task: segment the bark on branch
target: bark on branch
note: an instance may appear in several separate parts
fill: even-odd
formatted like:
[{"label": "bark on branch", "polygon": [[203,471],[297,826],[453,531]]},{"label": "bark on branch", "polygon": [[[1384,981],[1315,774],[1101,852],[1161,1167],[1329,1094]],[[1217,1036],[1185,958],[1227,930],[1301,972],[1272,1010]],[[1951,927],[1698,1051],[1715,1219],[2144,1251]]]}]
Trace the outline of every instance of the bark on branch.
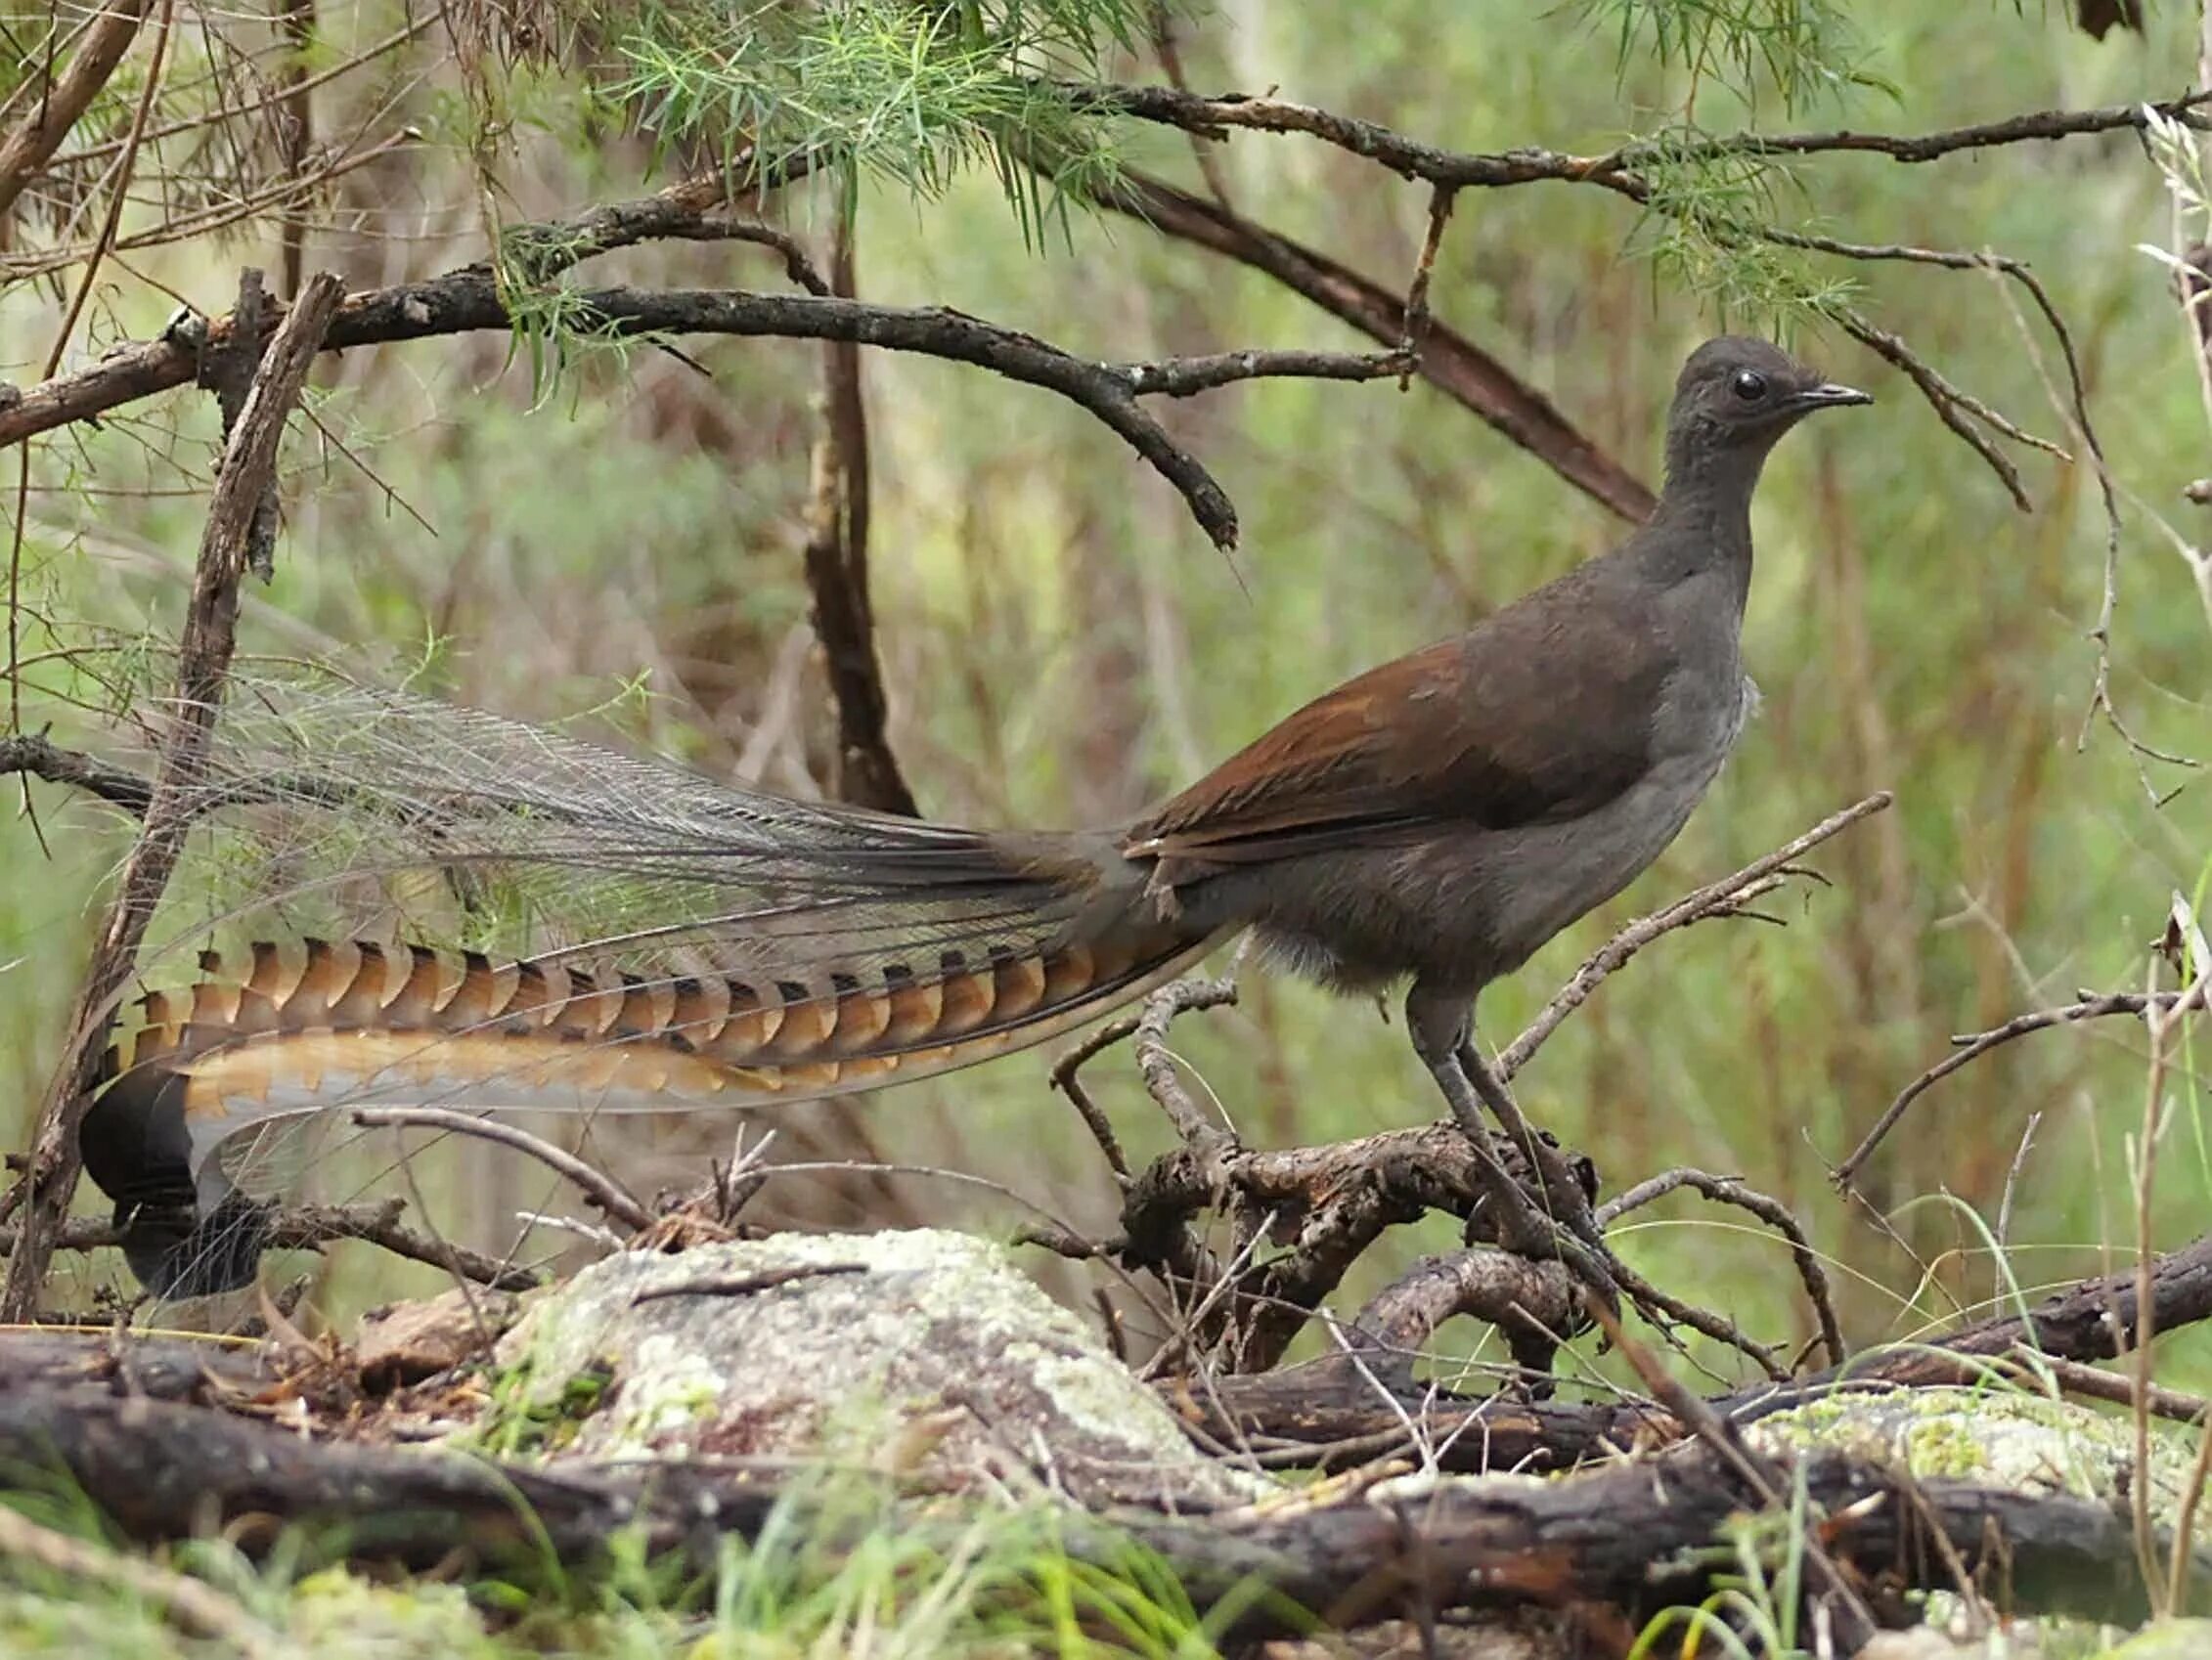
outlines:
[{"label": "bark on branch", "polygon": [[[1210,472],[1142,409],[1140,398],[1278,375],[1378,380],[1397,372],[1395,356],[1254,350],[1182,362],[1122,364],[1082,359],[1036,337],[947,309],[872,305],[835,296],[764,294],[738,290],[650,290],[617,287],[570,294],[564,300],[565,325],[579,333],[625,337],[658,334],[709,334],[841,341],[960,362],[1058,393],[1100,419],[1175,487],[1208,536],[1223,549],[1235,546],[1238,520],[1232,503]],[[324,344],[334,350],[512,327],[513,321],[494,272],[477,265],[426,282],[369,291],[342,304],[332,318]],[[31,387],[0,414],[0,447],[182,384],[193,377],[199,352],[177,340],[161,339],[119,348],[89,369]],[[215,349],[229,340],[232,319],[207,324],[204,344]]]},{"label": "bark on branch", "polygon": [[[126,860],[72,1018],[68,1045],[42,1106],[27,1171],[0,1204],[0,1214],[22,1214],[0,1294],[0,1321],[24,1322],[34,1317],[57,1232],[73,1194],[79,1169],[76,1136],[100,1058],[96,1039],[133,969],[139,944],[175,864],[191,815],[188,800],[222,695],[235,641],[239,584],[252,558],[257,525],[266,526],[280,439],[343,290],[338,279],[326,273],[310,282],[276,332],[260,365],[237,366],[251,380],[227,438],[200,546],[180,642],[176,699],[183,712],[163,745],[141,835]],[[260,290],[257,272],[242,284],[242,303],[250,313]]]}]

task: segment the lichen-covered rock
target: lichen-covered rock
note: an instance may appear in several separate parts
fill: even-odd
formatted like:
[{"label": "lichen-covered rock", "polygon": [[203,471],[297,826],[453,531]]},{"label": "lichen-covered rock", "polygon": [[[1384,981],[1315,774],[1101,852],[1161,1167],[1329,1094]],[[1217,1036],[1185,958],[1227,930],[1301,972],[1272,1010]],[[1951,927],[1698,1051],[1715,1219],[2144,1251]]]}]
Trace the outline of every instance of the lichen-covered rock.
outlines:
[{"label": "lichen-covered rock", "polygon": [[2113,1646],[2099,1652],[2095,1660],[2203,1660],[2212,1654],[2212,1619],[2178,1619],[2153,1624]]},{"label": "lichen-covered rock", "polygon": [[[2058,1492],[2118,1503],[2129,1492],[2135,1456],[2133,1424],[2125,1419],[2012,1388],[1932,1387],[1874,1392],[1839,1391],[1797,1408],[1761,1418],[1746,1427],[1751,1444],[1769,1453],[1829,1449],[1896,1463],[1920,1479],[1958,1479],[2027,1492]],[[2169,1526],[2189,1474],[2190,1461],[2156,1425],[2150,1443],[2150,1488],[2153,1518]]]},{"label": "lichen-covered rock", "polygon": [[844,1237],[791,1235],[701,1246],[676,1255],[625,1253],[600,1261],[538,1299],[499,1346],[491,1414],[470,1435],[496,1451],[555,1451],[601,1459],[647,1454],[817,1457],[957,1489],[992,1481],[1064,1491],[1083,1504],[1144,1500],[1214,1506],[1252,1499],[1262,1484],[1200,1457],[1158,1399],[989,1243],[950,1232],[923,1230]]}]

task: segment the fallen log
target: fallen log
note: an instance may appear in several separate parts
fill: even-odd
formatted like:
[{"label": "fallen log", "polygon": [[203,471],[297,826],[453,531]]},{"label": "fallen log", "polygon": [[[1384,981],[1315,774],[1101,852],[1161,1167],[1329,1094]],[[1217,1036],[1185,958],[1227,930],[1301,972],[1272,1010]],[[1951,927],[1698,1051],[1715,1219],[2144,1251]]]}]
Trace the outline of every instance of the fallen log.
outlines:
[{"label": "fallen log", "polygon": [[[722,1534],[757,1535],[778,1504],[807,1502],[805,1492],[709,1463],[525,1465],[459,1455],[320,1440],[224,1411],[116,1392],[105,1383],[23,1380],[0,1395],[0,1460],[22,1479],[64,1475],[129,1538],[149,1545],[224,1530],[248,1551],[268,1551],[286,1526],[304,1526],[354,1560],[420,1568],[463,1560],[528,1577],[603,1563],[610,1533],[636,1527],[653,1551],[683,1551],[704,1570]],[[1192,1516],[1122,1507],[1096,1514],[1065,1507],[1049,1517],[1070,1554],[1110,1567],[1126,1561],[1132,1543],[1160,1556],[1201,1608],[1233,1602],[1241,1631],[1299,1630],[1305,1612],[1341,1629],[1395,1617],[1529,1606],[1600,1611],[1615,1629],[1630,1629],[1660,1607],[1699,1601],[1736,1559],[1712,1548],[1732,1522],[1757,1507],[1704,1447],[1688,1445],[1561,1481],[1401,1480],[1320,1503],[1296,1500]],[[2035,1496],[1942,1481],[1914,1484],[1868,1461],[1824,1454],[1797,1464],[1828,1555],[1889,1606],[1906,1590],[1951,1588],[1962,1570],[2002,1609],[2134,1622],[2147,1610],[2128,1522],[2107,1506],[2064,1496]],[[945,1528],[950,1549],[960,1524],[939,1504],[911,1525]],[[1278,1599],[1251,1601],[1254,1585],[1271,1587]],[[2192,1582],[2212,1587],[2212,1562]]]}]

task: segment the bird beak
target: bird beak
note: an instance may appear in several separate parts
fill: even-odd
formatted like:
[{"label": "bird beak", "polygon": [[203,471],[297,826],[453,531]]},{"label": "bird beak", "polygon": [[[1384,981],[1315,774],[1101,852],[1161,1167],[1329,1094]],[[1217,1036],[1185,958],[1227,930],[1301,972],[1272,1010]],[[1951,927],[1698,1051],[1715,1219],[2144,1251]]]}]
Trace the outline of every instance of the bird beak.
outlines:
[{"label": "bird beak", "polygon": [[1796,393],[1792,402],[1797,409],[1807,411],[1833,407],[1841,407],[1872,404],[1874,400],[1869,394],[1851,387],[1836,383],[1824,383]]}]

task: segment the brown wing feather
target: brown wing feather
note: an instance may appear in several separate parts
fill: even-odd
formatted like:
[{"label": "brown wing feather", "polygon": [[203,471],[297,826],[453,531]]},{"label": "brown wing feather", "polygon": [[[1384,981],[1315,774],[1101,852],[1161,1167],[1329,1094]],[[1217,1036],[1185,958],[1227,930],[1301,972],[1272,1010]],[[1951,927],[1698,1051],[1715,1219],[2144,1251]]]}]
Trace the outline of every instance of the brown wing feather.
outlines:
[{"label": "brown wing feather", "polygon": [[[1674,661],[1643,617],[1606,604],[1597,574],[1587,565],[1456,639],[1442,641],[1368,672],[1308,704],[1174,798],[1128,834],[1125,853],[1186,866],[1171,883],[1211,866],[1249,862],[1453,822],[1496,830],[1554,821],[1592,810],[1629,787],[1651,765],[1651,719]],[[1557,626],[1570,609],[1576,613],[1572,630]]]}]

